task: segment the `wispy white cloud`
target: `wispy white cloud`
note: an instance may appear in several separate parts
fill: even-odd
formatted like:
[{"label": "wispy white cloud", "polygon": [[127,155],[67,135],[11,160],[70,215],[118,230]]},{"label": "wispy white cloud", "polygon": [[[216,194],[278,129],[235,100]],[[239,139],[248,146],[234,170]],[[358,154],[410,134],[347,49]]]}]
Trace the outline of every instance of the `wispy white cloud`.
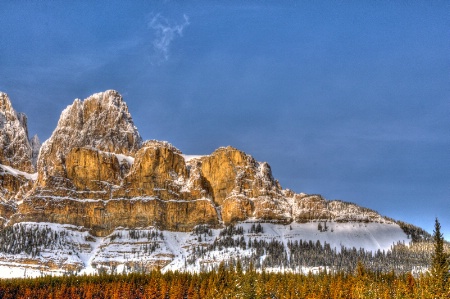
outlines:
[{"label": "wispy white cloud", "polygon": [[149,23],[149,27],[155,31],[155,38],[153,41],[153,45],[155,53],[156,58],[160,61],[167,61],[169,58],[170,46],[173,40],[177,37],[182,37],[184,28],[190,24],[189,19],[187,15],[183,15],[183,22],[179,24],[167,19],[160,14],[156,14]]}]

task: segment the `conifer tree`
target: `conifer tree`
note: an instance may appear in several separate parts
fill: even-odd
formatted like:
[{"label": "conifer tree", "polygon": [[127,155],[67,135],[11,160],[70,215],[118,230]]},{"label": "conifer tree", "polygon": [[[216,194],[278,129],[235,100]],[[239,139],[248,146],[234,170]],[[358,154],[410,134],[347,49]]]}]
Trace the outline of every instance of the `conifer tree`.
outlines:
[{"label": "conifer tree", "polygon": [[432,263],[430,272],[432,277],[433,290],[434,294],[439,297],[445,293],[446,286],[449,275],[450,267],[448,259],[448,255],[444,251],[444,240],[443,236],[441,232],[441,226],[437,218],[435,220],[435,227],[433,236],[434,246],[434,251],[432,259]]}]

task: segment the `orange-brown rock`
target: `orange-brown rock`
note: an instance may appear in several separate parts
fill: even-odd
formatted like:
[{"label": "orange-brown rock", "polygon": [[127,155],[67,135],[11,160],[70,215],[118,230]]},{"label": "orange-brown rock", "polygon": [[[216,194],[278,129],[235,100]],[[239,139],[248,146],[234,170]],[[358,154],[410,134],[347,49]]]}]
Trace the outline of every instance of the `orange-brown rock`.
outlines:
[{"label": "orange-brown rock", "polygon": [[231,195],[233,190],[240,189],[244,186],[237,186],[238,174],[242,179],[245,175],[246,165],[254,161],[248,161],[247,156],[242,152],[230,147],[225,148],[221,148],[217,150],[212,154],[202,159],[201,170],[203,175],[210,184],[213,194],[214,201],[219,205],[221,205],[227,197]]},{"label": "orange-brown rock", "polygon": [[126,197],[145,196],[156,196],[161,199],[167,200],[184,198],[190,196],[183,196],[182,188],[188,176],[188,172],[186,166],[184,158],[181,156],[181,152],[169,144],[155,141],[150,141],[145,143],[137,153],[129,174],[125,179],[123,187],[126,191]]},{"label": "orange-brown rock", "polygon": [[30,179],[22,175],[12,174],[0,168],[0,198],[5,201],[20,199],[32,188],[34,182]]},{"label": "orange-brown rock", "polygon": [[156,226],[162,229],[185,231],[191,230],[195,226],[199,224],[209,224],[214,226],[218,224],[218,216],[215,208],[209,200],[181,201],[166,201],[156,198],[134,199],[126,200],[122,199],[102,200],[78,200],[63,198],[34,197],[26,200],[19,208],[19,213],[13,216],[11,223],[27,221],[42,222],[49,222],[82,226],[90,229],[92,233],[98,236],[105,236],[118,227],[141,227]]},{"label": "orange-brown rock", "polygon": [[[17,113],[13,110],[6,94],[0,93],[0,143],[5,149],[0,154],[0,222],[13,224],[20,221],[51,222],[81,226],[102,237],[118,227],[134,228],[152,226],[173,230],[189,230],[199,224],[217,225],[222,222],[226,224],[249,219],[285,223],[293,220],[301,222],[313,220],[330,219],[340,221],[344,214],[346,218],[358,216],[357,220],[378,219],[379,215],[373,211],[338,201],[327,201],[316,195],[296,194],[289,190],[283,190],[278,182],[274,179],[269,164],[257,161],[251,156],[232,147],[223,147],[206,156],[186,156],[169,143],[153,140],[143,143],[124,101],[116,91],[109,90],[92,96],[82,101],[77,99],[64,110],[52,135],[42,146],[37,163],[38,177],[29,173],[33,168],[32,159],[36,158],[38,145],[34,150],[30,147],[25,116]],[[38,138],[33,138],[33,144],[39,145]]]},{"label": "orange-brown rock", "polygon": [[67,107],[62,113],[57,126],[51,137],[42,145],[37,165],[39,174],[38,180],[39,186],[46,186],[50,177],[67,177],[65,166],[65,160],[67,155],[73,148],[90,147],[103,151],[119,154],[132,155],[140,148],[142,140],[133,122],[127,106],[120,94],[112,90],[96,94],[82,101],[77,98],[73,104]]},{"label": "orange-brown rock", "polygon": [[112,185],[120,185],[121,177],[121,168],[118,159],[114,154],[102,152],[98,150],[90,148],[73,148],[66,157],[65,162],[65,168],[67,173],[67,177],[74,185],[79,190],[84,190],[99,191],[112,188]]},{"label": "orange-brown rock", "polygon": [[251,200],[244,196],[231,196],[226,199],[223,203],[221,207],[222,213],[222,218],[223,222],[227,224],[230,223],[234,223],[238,221],[243,221],[253,216],[253,212],[254,208]]},{"label": "orange-brown rock", "polygon": [[260,163],[254,160],[254,158],[232,147],[228,147],[218,149],[212,154],[201,159],[202,166],[201,167],[202,173],[210,185],[212,190],[214,201],[222,207],[222,216],[225,223],[232,222],[238,220],[244,220],[250,217],[254,217],[265,220],[286,222],[291,220],[291,210],[289,205],[286,200],[282,195],[280,185],[273,179],[270,167],[267,163]]},{"label": "orange-brown rock", "polygon": [[0,202],[0,225],[3,226],[12,215],[17,212],[17,205],[14,203],[10,201],[11,202],[2,201],[4,202]]},{"label": "orange-brown rock", "polygon": [[250,198],[255,198],[259,196],[264,196],[270,194],[278,194],[281,188],[273,179],[270,168],[267,163],[259,163],[255,161],[253,157],[243,152],[231,147],[220,148],[210,155],[201,159],[202,164],[201,169],[203,175],[210,184],[213,194],[214,199],[217,204],[221,205],[227,197],[237,194],[241,194]]}]

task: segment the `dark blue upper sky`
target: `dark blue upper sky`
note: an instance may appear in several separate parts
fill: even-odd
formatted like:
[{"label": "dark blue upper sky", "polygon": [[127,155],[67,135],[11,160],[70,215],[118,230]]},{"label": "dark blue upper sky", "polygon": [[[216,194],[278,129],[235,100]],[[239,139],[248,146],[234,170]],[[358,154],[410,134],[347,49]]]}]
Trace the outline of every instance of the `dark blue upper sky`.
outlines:
[{"label": "dark blue upper sky", "polygon": [[136,125],[144,139],[167,140],[187,154],[208,154],[220,146],[232,145],[271,165],[274,174],[283,187],[306,193],[319,193],[330,199],[341,199],[374,209],[385,215],[421,226],[432,232],[434,217],[439,217],[448,239],[450,232],[450,1],[127,1],[60,1],[0,1],[0,90],[8,93],[16,109],[28,115],[30,132],[38,134],[42,140],[48,139],[57,123],[61,111],[76,98],[83,99],[93,93],[110,89],[118,90],[125,98]]}]

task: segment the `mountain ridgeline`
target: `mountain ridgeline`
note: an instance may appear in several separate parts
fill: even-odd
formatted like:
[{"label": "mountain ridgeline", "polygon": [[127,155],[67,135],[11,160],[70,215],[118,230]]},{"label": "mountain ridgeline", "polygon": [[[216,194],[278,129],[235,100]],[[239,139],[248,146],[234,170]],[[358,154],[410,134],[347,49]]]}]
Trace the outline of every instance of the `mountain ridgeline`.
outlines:
[{"label": "mountain ridgeline", "polygon": [[[339,228],[339,223],[378,224],[398,228],[408,240],[420,241],[429,238],[428,234],[419,228],[381,216],[375,211],[347,202],[326,200],[319,195],[298,194],[288,189],[283,189],[278,181],[273,178],[269,163],[256,161],[252,156],[232,147],[221,147],[209,155],[199,156],[185,155],[168,142],[152,140],[143,141],[120,94],[112,89],[91,96],[84,100],[77,99],[63,111],[57,125],[50,138],[41,145],[37,136],[29,139],[26,115],[15,112],[7,95],[0,92],[0,198],[0,221],[4,231],[25,226],[32,231],[29,226],[52,228],[56,231],[69,227],[85,239],[85,245],[93,250],[95,242],[109,238],[121,229],[135,230],[152,228],[161,231],[190,233],[201,227],[218,230],[224,227],[241,223],[264,223],[268,225],[301,229],[302,224],[320,223],[319,232],[331,227]],[[36,256],[36,250],[23,249],[26,254]],[[81,269],[93,260],[87,261],[80,258]],[[392,242],[402,241],[400,236]],[[7,251],[2,259],[8,259]]]}]

